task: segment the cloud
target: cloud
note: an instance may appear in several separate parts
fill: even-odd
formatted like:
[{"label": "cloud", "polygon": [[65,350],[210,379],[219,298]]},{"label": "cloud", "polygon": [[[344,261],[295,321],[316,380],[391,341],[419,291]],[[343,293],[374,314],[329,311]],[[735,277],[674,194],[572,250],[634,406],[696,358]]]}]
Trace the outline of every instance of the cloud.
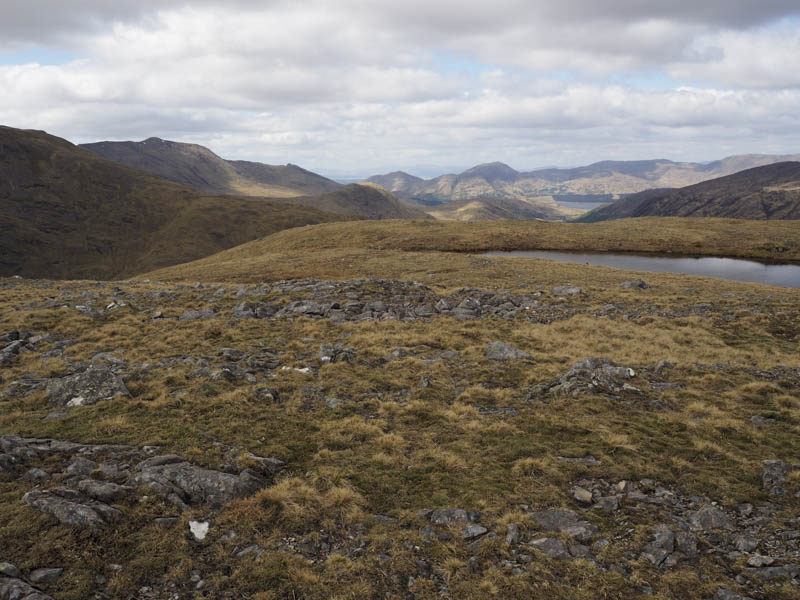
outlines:
[{"label": "cloud", "polygon": [[798,151],[792,133],[800,123],[800,75],[791,68],[800,49],[796,1],[646,3],[632,0],[539,2],[503,0],[487,3],[352,0],[291,2],[147,0],[135,3],[77,0],[71,3],[40,1],[9,7],[0,25],[0,46],[41,44],[64,48],[81,58],[58,65],[18,64],[0,66],[0,121],[13,126],[43,128],[77,141],[162,137],[204,143],[222,155],[362,173],[426,164],[470,166],[474,161],[505,160],[520,168],[606,158],[715,158],[734,151]]}]

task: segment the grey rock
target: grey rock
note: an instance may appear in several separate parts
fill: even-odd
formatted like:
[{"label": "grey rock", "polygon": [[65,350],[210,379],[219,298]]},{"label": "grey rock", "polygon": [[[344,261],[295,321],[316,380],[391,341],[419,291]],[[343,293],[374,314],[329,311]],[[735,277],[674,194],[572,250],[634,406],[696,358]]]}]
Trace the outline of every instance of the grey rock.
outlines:
[{"label": "grey rock", "polygon": [[678,531],[675,535],[675,549],[689,559],[695,559],[698,555],[697,539],[691,533],[683,531]]},{"label": "grey rock", "polygon": [[112,399],[118,395],[131,396],[121,378],[108,368],[94,366],[85,371],[60,378],[50,380],[47,386],[50,403],[56,406],[64,407],[90,405],[102,400]]},{"label": "grey rock", "polygon": [[759,545],[759,540],[752,535],[742,534],[744,535],[739,535],[734,538],[734,545],[737,550],[744,553],[749,553],[755,550]]},{"label": "grey rock", "polygon": [[2,577],[0,580],[0,600],[52,600],[52,597],[45,594],[39,591],[21,579],[8,577]]},{"label": "grey rock", "polygon": [[611,513],[617,511],[620,505],[620,496],[613,495],[598,498],[597,502],[593,505],[592,509],[600,510]]},{"label": "grey rock", "polygon": [[706,505],[696,511],[689,513],[688,517],[691,527],[696,530],[708,531],[720,529],[731,530],[735,529],[725,514],[719,509],[711,505]]},{"label": "grey rock", "polygon": [[770,418],[759,415],[754,415],[750,417],[750,422],[755,425],[761,426],[772,425],[776,424],[778,422],[774,418]]},{"label": "grey rock", "polygon": [[577,295],[582,293],[582,288],[574,286],[555,286],[551,288],[551,293],[556,296]]},{"label": "grey rock", "polygon": [[463,529],[461,535],[462,539],[469,541],[474,540],[484,535],[488,532],[487,528],[480,525],[474,524],[470,524]]},{"label": "grey rock", "polygon": [[95,529],[117,520],[123,513],[103,503],[91,500],[73,490],[66,488],[54,488],[47,491],[30,491],[23,496],[23,502],[39,510],[56,518],[60,523],[81,528]]},{"label": "grey rock", "polygon": [[470,522],[475,523],[480,521],[480,513],[456,508],[441,509],[433,510],[428,517],[431,523],[441,525],[463,522]]},{"label": "grey rock", "polygon": [[37,468],[33,468],[28,470],[22,478],[27,481],[36,482],[43,481],[49,479],[50,475],[45,471],[41,469]]},{"label": "grey rock", "polygon": [[320,347],[319,356],[320,363],[326,364],[340,362],[351,362],[355,359],[356,350],[345,346],[341,344],[324,344]]},{"label": "grey rock", "polygon": [[798,468],[797,466],[789,463],[778,460],[767,460],[762,462],[761,476],[763,489],[772,491],[783,484],[790,473]]},{"label": "grey rock", "polygon": [[434,540],[445,541],[453,540],[453,536],[447,532],[441,532],[431,527],[424,527],[419,530],[420,537]]},{"label": "grey rock", "polygon": [[800,572],[800,566],[795,564],[794,565],[772,566],[757,568],[746,568],[744,571],[745,575],[763,580],[771,580],[797,577]]},{"label": "grey rock", "polygon": [[662,564],[665,560],[675,549],[675,534],[668,526],[662,525],[653,527],[652,532],[654,536],[654,540],[645,546],[643,550],[642,555],[650,561],[653,565],[658,566]]},{"label": "grey rock", "polygon": [[330,397],[325,399],[326,405],[330,408],[335,409],[342,405],[343,405],[349,402],[348,400],[344,399]]},{"label": "grey rock", "polygon": [[556,531],[567,535],[581,542],[588,542],[597,531],[597,527],[587,521],[581,521],[578,516],[574,511],[567,509],[555,509],[551,510],[534,512],[532,515],[538,526],[545,531]]},{"label": "grey rock", "polygon": [[171,528],[179,524],[180,519],[176,517],[159,517],[153,520],[155,525],[164,528]]},{"label": "grey rock", "polygon": [[576,396],[580,394],[605,393],[616,394],[626,390],[633,391],[638,391],[626,382],[637,375],[632,368],[619,365],[605,358],[585,358],[573,365],[567,373],[561,376],[557,382],[550,387],[549,393],[557,395],[569,395]]},{"label": "grey rock", "polygon": [[47,585],[62,575],[63,569],[61,568],[39,568],[32,571],[29,576],[29,580],[34,584],[39,585]]},{"label": "grey rock", "polygon": [[505,543],[510,546],[518,545],[520,537],[519,526],[515,523],[510,523],[507,527],[507,531],[505,539]]},{"label": "grey rock", "polygon": [[165,455],[158,455],[145,460],[136,465],[135,470],[140,471],[152,467],[170,464],[188,462],[187,459],[179,455],[171,454]]},{"label": "grey rock", "polygon": [[258,302],[242,302],[234,307],[232,310],[232,317],[242,319],[254,318],[263,319],[269,318],[275,315],[278,311],[278,309],[270,304]]},{"label": "grey rock", "polygon": [[173,462],[166,464],[159,464],[141,467],[140,471],[132,479],[133,484],[148,487],[168,497],[175,497],[186,504],[207,504],[216,508],[234,499],[250,495],[268,484],[266,480],[245,470],[238,475],[203,468],[187,462]]},{"label": "grey rock", "polygon": [[569,544],[568,549],[570,555],[576,558],[580,558],[589,560],[593,560],[593,556],[589,547],[585,545],[579,544]]},{"label": "grey rock", "polygon": [[67,468],[67,473],[74,475],[88,475],[98,468],[97,462],[78,456],[73,459],[71,463]]},{"label": "grey rock", "polygon": [[752,567],[758,568],[771,566],[775,561],[775,559],[769,556],[756,555],[751,557],[747,560],[747,566]]},{"label": "grey rock", "polygon": [[550,558],[555,559],[564,559],[569,558],[569,554],[565,545],[562,541],[554,538],[539,538],[531,541],[528,545],[533,548],[543,553]]},{"label": "grey rock", "polygon": [[0,576],[18,578],[22,576],[20,571],[17,566],[12,563],[5,561],[0,561]]},{"label": "grey rock", "polygon": [[12,472],[15,468],[19,461],[16,457],[9,454],[2,453],[0,456],[0,472]]},{"label": "grey rock", "polygon": [[130,488],[112,483],[108,483],[87,479],[80,482],[77,487],[79,491],[96,500],[106,503],[114,502],[120,499],[130,492]]},{"label": "grey rock", "polygon": [[622,283],[619,287],[623,289],[647,289],[650,287],[644,280],[640,279],[630,280]]},{"label": "grey rock", "polygon": [[530,355],[516,348],[501,341],[495,341],[488,344],[484,349],[484,356],[491,360],[497,360],[501,361],[519,359],[517,360],[529,359]]}]

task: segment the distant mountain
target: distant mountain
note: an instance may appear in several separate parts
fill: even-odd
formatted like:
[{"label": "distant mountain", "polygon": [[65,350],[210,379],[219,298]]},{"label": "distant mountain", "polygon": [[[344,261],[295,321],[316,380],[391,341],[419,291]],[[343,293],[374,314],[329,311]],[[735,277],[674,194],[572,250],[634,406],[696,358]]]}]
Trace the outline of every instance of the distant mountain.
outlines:
[{"label": "distant mountain", "polygon": [[205,196],[195,190],[101,158],[64,140],[39,131],[29,131],[0,126],[0,275],[21,275],[26,277],[107,279],[127,277],[142,272],[199,258],[282,229],[344,218],[309,207],[280,202],[223,196]]},{"label": "distant mountain", "polygon": [[314,197],[288,199],[289,202],[298,203],[332,213],[363,219],[427,219],[432,218],[423,211],[405,204],[400,201],[380,186],[373,184],[351,184],[329,193]]},{"label": "distant mountain", "polygon": [[653,189],[629,196],[609,205],[598,208],[575,220],[581,222],[594,222],[606,220],[636,217],[655,216],[714,217],[766,220],[771,219],[800,219],[800,162],[781,162],[754,168],[679,189]]},{"label": "distant mountain", "polygon": [[481,220],[562,220],[579,212],[561,208],[551,199],[531,200],[512,198],[478,198],[453,201],[427,209],[428,214],[440,220],[474,221]]},{"label": "distant mountain", "polygon": [[101,157],[196,189],[206,193],[275,198],[294,197],[329,192],[341,187],[338,183],[294,165],[276,166],[253,162],[224,160],[207,148],[199,145],[169,141],[153,137],[141,142],[100,142],[80,145],[85,149]]},{"label": "distant mountain", "polygon": [[516,198],[529,199],[550,196],[557,199],[579,200],[583,197],[613,201],[625,195],[655,188],[680,187],[731,174],[743,169],[792,160],[800,160],[800,155],[773,156],[769,155],[740,155],[709,163],[680,163],[662,159],[635,161],[604,161],[581,167],[566,169],[551,168],[525,172],[519,172],[505,164],[496,162],[479,165],[459,174],[447,174],[427,181],[402,172],[370,177],[368,181],[380,184],[402,199],[412,199],[416,202],[431,206],[445,202],[481,198]]}]

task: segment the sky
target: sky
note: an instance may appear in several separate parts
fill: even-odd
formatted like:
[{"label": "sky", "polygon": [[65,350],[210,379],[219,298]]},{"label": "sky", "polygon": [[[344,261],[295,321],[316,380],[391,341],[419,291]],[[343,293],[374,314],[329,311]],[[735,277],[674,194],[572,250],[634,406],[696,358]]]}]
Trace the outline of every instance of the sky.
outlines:
[{"label": "sky", "polygon": [[601,160],[666,159],[703,162],[739,153],[800,153],[800,3],[796,0],[492,0],[226,0],[125,0],[0,0],[0,124],[47,131],[76,143],[106,140],[142,140],[152,136],[205,145],[224,158],[253,160],[274,164],[294,163],[329,176],[354,178],[401,169],[425,177],[462,170],[483,162],[502,161],[521,171],[546,166],[577,166]]}]

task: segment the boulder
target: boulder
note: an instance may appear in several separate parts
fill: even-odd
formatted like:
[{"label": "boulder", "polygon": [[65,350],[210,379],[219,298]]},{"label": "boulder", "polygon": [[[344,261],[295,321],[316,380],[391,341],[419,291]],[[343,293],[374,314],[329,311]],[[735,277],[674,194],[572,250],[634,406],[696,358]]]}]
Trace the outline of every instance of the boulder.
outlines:
[{"label": "boulder", "polygon": [[549,393],[559,395],[571,395],[600,393],[615,394],[625,391],[639,391],[625,381],[636,377],[636,372],[632,368],[619,365],[605,358],[586,358],[573,365],[568,372],[560,377],[558,381],[550,386]]},{"label": "boulder", "polygon": [[7,577],[18,578],[22,576],[20,571],[17,566],[12,563],[5,561],[0,561],[0,576]]},{"label": "boulder", "polygon": [[551,293],[556,296],[565,296],[578,295],[582,293],[582,288],[573,286],[555,286],[551,288]]},{"label": "boulder", "polygon": [[123,513],[101,502],[95,501],[69,488],[54,488],[46,491],[32,490],[23,496],[23,502],[39,510],[56,518],[60,523],[83,529],[94,529],[99,528],[118,519]]},{"label": "boulder", "polygon": [[432,524],[444,525],[462,522],[471,522],[475,523],[480,521],[480,513],[456,508],[435,509],[427,516]]},{"label": "boulder", "polygon": [[277,313],[278,309],[270,304],[258,302],[242,302],[234,307],[231,314],[233,318],[245,319],[252,318],[265,319],[273,316]]},{"label": "boulder", "polygon": [[266,486],[268,481],[247,470],[243,471],[238,475],[203,468],[188,462],[172,462],[173,457],[159,457],[168,458],[170,462],[145,465],[134,476],[131,481],[136,485],[148,487],[157,492],[163,494],[179,506],[186,505],[206,504],[217,509],[233,499],[245,497]]},{"label": "boulder", "polygon": [[654,536],[654,540],[645,546],[642,552],[642,556],[648,559],[653,565],[658,566],[662,564],[672,553],[675,549],[675,534],[666,524],[661,526],[653,527],[652,532]]},{"label": "boulder", "polygon": [[560,540],[553,538],[541,538],[535,539],[528,543],[529,546],[543,553],[550,558],[557,559],[565,559],[570,556],[564,543]]},{"label": "boulder", "polygon": [[782,495],[785,491],[780,487],[785,481],[789,474],[798,468],[798,466],[779,460],[766,460],[762,462],[761,476],[763,489],[768,490],[773,495]]},{"label": "boulder", "polygon": [[319,356],[320,363],[327,364],[341,362],[351,362],[355,359],[356,350],[345,346],[341,344],[324,344],[320,347]]},{"label": "boulder", "polygon": [[106,503],[117,501],[131,491],[130,488],[113,483],[108,483],[87,479],[80,482],[76,488],[87,496],[99,501]]},{"label": "boulder", "polygon": [[39,568],[32,571],[29,575],[29,580],[36,585],[47,585],[62,575],[63,569],[61,568]]},{"label": "boulder", "polygon": [[567,509],[553,509],[550,510],[534,512],[532,516],[540,528],[545,531],[554,531],[563,533],[581,542],[588,542],[597,531],[597,527],[587,521],[582,521],[574,511]]},{"label": "boulder", "polygon": [[706,531],[716,530],[720,529],[731,530],[735,529],[726,515],[717,507],[710,505],[706,505],[698,510],[689,513],[688,518],[692,529]]},{"label": "boulder", "polygon": [[51,597],[39,591],[21,579],[9,577],[0,577],[0,600],[53,600]]},{"label": "boulder", "polygon": [[55,406],[66,407],[89,405],[94,404],[99,401],[111,399],[119,395],[130,397],[130,393],[120,377],[113,372],[110,368],[94,366],[85,371],[64,377],[50,380],[47,386],[50,403]]},{"label": "boulder", "polygon": [[647,289],[650,287],[646,282],[641,279],[634,279],[622,283],[619,287],[623,289]]}]

